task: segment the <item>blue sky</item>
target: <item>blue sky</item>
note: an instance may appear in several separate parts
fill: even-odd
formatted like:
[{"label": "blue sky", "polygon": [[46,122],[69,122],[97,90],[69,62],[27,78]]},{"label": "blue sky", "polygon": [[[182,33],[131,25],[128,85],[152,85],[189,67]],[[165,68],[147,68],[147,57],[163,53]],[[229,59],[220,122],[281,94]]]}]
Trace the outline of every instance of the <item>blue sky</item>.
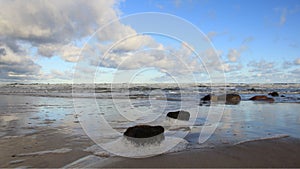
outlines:
[{"label": "blue sky", "polygon": [[[119,1],[115,0],[95,0],[87,1],[79,0],[62,2],[58,0],[50,1],[1,1],[0,24],[0,81],[5,83],[16,82],[70,83],[74,82],[73,73],[75,72],[76,81],[89,82],[93,79],[97,82],[111,82],[117,77],[126,77],[132,71],[135,77],[129,77],[123,82],[168,82],[170,73],[180,82],[189,82],[190,74],[195,75],[198,82],[211,82],[209,75],[202,72],[190,59],[192,54],[184,47],[183,43],[170,38],[147,34],[130,38],[116,46],[115,52],[110,52],[104,62],[99,62],[101,57],[111,45],[128,35],[140,33],[138,28],[126,23],[126,19],[122,19],[103,32],[97,30],[110,22],[119,18],[123,18],[129,15],[146,12],[156,12],[170,14],[182,18],[195,26],[205,34],[211,41],[221,59],[218,69],[223,68],[220,74],[225,73],[226,82],[260,83],[291,82],[300,83],[300,2],[296,0],[266,0],[262,1],[256,0],[132,0]],[[186,74],[183,66],[179,66],[181,61],[177,58],[183,59],[191,67],[191,71]],[[172,57],[168,51],[172,51],[179,58]],[[189,34],[180,27],[174,28]],[[198,60],[199,67],[204,64]],[[198,47],[192,44],[192,48]]]}]

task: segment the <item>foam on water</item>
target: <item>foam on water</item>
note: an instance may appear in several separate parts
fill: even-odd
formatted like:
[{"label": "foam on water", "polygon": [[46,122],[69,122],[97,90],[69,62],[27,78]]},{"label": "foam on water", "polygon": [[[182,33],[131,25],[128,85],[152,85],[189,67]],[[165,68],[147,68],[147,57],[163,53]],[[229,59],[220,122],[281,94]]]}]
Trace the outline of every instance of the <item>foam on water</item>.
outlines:
[{"label": "foam on water", "polygon": [[63,168],[88,168],[94,164],[95,163],[96,163],[103,159],[102,158],[97,156],[92,155],[88,155],[88,156],[83,157],[71,163],[64,166]]},{"label": "foam on water", "polygon": [[254,139],[242,141],[236,143],[233,145],[237,145],[250,142],[257,141],[269,140],[276,139],[285,138],[290,136],[286,134],[278,134],[276,135],[263,137],[261,138]]},{"label": "foam on water", "polygon": [[113,98],[118,99],[129,99],[131,94],[133,99],[144,99],[149,97],[152,99],[175,101],[179,101],[186,98],[188,100],[196,94],[200,96],[203,96],[211,92],[213,87],[221,90],[225,90],[228,92],[232,92],[239,93],[243,99],[248,99],[248,97],[257,94],[267,94],[270,92],[276,91],[286,96],[287,98],[276,97],[276,101],[283,102],[300,102],[299,96],[300,92],[300,84],[291,84],[280,83],[276,84],[208,84],[204,84],[196,86],[193,84],[182,84],[180,89],[177,84],[130,84],[130,86],[127,84],[73,84],[75,85],[67,84],[4,84],[0,85],[0,94],[25,95],[31,96],[54,97],[58,97],[73,98],[71,97],[86,98],[109,99]]},{"label": "foam on water", "polygon": [[88,146],[85,150],[84,148],[84,151],[92,153],[97,156],[105,158],[115,155],[113,154],[112,154],[106,151],[102,148],[100,147],[102,146],[97,145],[93,145],[89,147]]},{"label": "foam on water", "polygon": [[107,144],[103,145],[107,151],[112,152],[117,155],[122,156],[136,158],[143,158],[158,155],[164,153],[177,152],[186,149],[187,145],[188,144],[186,140],[180,138],[172,137],[167,137],[159,143],[147,144],[145,144],[139,145],[132,142],[123,137],[114,141],[106,143]]},{"label": "foam on water", "polygon": [[58,154],[67,153],[73,150],[69,148],[60,148],[62,149],[49,150],[36,152],[28,153],[18,154],[14,156],[18,157],[31,156],[38,156],[48,154]]},{"label": "foam on water", "polygon": [[[155,155],[160,155],[155,151],[160,151],[161,147],[167,145],[167,144],[171,145],[174,143],[178,143],[174,147],[164,152],[165,154],[170,153],[178,152],[186,150],[189,143],[186,140],[178,138],[171,137],[167,137],[162,143],[152,144],[148,144],[138,145],[131,142],[123,138],[120,138],[114,141],[113,146],[114,151],[117,152],[116,149],[121,154],[130,156],[138,158],[139,157],[145,157]],[[85,148],[84,151],[93,153],[95,155],[104,158],[115,156],[115,154],[110,153],[105,150],[100,146],[102,145],[92,145],[92,146]],[[113,148],[108,146],[108,150],[109,149]],[[110,144],[112,143],[108,143],[108,145]],[[138,154],[135,153],[138,152]]]}]

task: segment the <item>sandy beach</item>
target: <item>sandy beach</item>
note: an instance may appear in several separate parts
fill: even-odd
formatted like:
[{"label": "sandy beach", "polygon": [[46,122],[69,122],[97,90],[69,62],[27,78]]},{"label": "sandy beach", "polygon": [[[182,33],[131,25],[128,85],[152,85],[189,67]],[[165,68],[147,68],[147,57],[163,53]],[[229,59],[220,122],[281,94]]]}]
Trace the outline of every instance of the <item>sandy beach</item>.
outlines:
[{"label": "sandy beach", "polygon": [[28,134],[24,136],[20,136],[2,137],[0,140],[0,167],[3,168],[29,167],[40,168],[58,168],[70,163],[78,159],[90,154],[90,153],[83,151],[84,148],[89,146],[93,144],[89,139],[80,137],[72,136],[64,134],[61,130],[45,128],[37,128],[38,131],[32,134]]}]

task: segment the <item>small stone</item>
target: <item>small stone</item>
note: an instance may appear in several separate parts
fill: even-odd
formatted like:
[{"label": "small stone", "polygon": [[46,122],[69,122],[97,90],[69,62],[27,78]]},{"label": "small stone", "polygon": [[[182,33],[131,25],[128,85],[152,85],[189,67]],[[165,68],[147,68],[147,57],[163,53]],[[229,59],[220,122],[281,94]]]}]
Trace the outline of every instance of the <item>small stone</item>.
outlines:
[{"label": "small stone", "polygon": [[170,112],[167,114],[167,118],[168,117],[175,119],[181,120],[188,121],[190,117],[190,113],[186,111],[181,110],[179,111]]},{"label": "small stone", "polygon": [[249,100],[258,101],[275,102],[273,101],[276,101],[272,98],[270,98],[264,95],[256,95],[258,96],[254,96],[249,99]]},{"label": "small stone", "polygon": [[279,96],[278,92],[272,92],[267,94],[270,95],[274,97],[278,97]]}]

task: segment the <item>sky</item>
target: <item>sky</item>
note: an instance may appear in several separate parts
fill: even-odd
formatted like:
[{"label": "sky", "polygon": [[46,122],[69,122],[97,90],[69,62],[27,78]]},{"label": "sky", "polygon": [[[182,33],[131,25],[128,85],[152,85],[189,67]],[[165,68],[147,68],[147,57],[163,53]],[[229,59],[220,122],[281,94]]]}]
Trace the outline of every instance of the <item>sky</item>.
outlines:
[{"label": "sky", "polygon": [[300,83],[300,2],[296,0],[173,0],[66,0],[25,0],[0,0],[0,83],[114,83],[158,83],[162,82],[177,83],[188,83],[192,82],[205,83],[223,82],[238,83]]}]

